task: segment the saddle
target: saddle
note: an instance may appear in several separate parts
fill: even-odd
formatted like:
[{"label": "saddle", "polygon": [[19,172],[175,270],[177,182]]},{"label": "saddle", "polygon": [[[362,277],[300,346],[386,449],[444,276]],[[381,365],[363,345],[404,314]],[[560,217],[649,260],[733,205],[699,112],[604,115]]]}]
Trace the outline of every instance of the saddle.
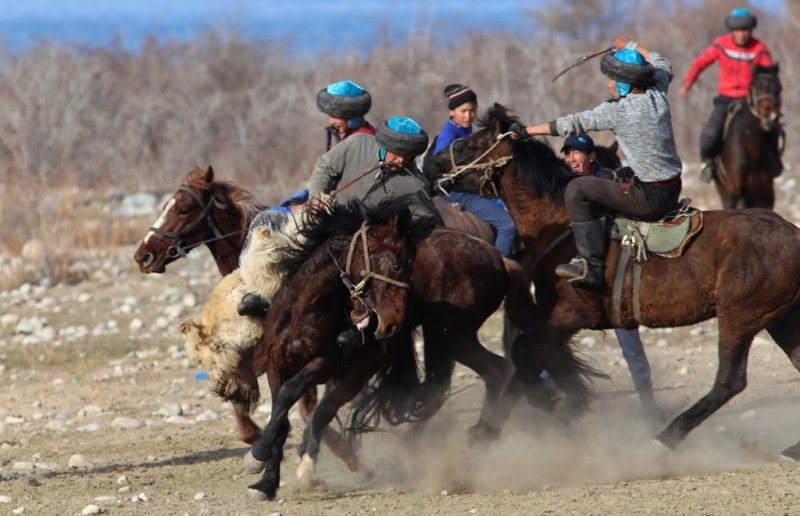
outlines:
[{"label": "saddle", "polygon": [[640,318],[639,299],[642,265],[649,253],[668,258],[676,258],[680,256],[703,227],[703,212],[689,206],[691,200],[685,197],[661,220],[654,222],[647,222],[620,216],[615,217],[611,238],[621,242],[621,250],[616,269],[612,290],[612,322],[618,327],[625,327],[621,312],[622,298],[630,257],[634,256],[632,267],[632,303],[634,319],[638,324]]},{"label": "saddle", "polygon": [[689,206],[691,199],[685,197],[661,220],[654,222],[647,222],[618,215],[614,218],[611,239],[620,241],[623,246],[629,247],[638,262],[647,260],[647,254],[650,253],[669,258],[681,257],[683,251],[697,233],[703,228],[703,216],[701,211]]}]

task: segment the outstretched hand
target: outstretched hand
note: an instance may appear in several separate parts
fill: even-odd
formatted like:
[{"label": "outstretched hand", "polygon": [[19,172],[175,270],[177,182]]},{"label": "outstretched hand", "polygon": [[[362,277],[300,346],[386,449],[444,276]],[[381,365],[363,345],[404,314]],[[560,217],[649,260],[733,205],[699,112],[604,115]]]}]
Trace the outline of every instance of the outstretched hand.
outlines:
[{"label": "outstretched hand", "polygon": [[523,139],[528,137],[527,128],[522,123],[518,122],[514,122],[509,126],[509,130],[512,134],[511,135],[512,139]]},{"label": "outstretched hand", "polygon": [[626,47],[631,40],[630,36],[624,35],[618,35],[613,39],[611,44],[616,50],[620,50]]}]

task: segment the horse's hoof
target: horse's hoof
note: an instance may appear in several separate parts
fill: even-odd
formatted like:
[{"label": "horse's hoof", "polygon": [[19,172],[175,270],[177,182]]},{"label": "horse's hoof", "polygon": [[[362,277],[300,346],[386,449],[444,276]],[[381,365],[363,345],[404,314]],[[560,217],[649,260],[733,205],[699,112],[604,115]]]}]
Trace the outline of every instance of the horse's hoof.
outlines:
[{"label": "horse's hoof", "polygon": [[470,442],[475,443],[484,443],[494,441],[500,438],[501,431],[500,429],[494,428],[484,424],[479,423],[474,425],[468,429],[468,434]]},{"label": "horse's hoof", "polygon": [[324,489],[326,486],[316,473],[314,459],[307,454],[304,454],[297,471],[297,488],[303,491],[316,491]]},{"label": "horse's hoof", "polygon": [[253,488],[248,488],[244,495],[245,499],[252,501],[269,501],[270,499],[267,494],[263,492]]},{"label": "horse's hoof", "polygon": [[258,460],[252,455],[252,450],[248,450],[248,452],[244,455],[243,460],[243,467],[246,472],[250,474],[258,474],[264,471],[266,463]]},{"label": "horse's hoof", "polygon": [[651,439],[646,446],[646,449],[656,457],[661,457],[665,456],[672,451],[668,446],[657,439]]},{"label": "horse's hoof", "polygon": [[781,457],[784,457],[793,461],[800,461],[800,441],[798,443],[792,446],[785,449],[781,452]]}]

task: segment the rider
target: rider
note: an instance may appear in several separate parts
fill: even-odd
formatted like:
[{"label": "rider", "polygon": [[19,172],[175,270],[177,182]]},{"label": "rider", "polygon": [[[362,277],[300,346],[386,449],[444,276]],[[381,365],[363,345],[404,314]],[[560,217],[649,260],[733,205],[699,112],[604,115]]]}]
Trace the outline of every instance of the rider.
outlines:
[{"label": "rider", "polygon": [[[358,200],[368,207],[378,205],[380,201],[388,197],[408,196],[412,217],[416,219],[426,219],[436,226],[442,223],[428,193],[428,184],[413,160],[427,148],[428,136],[415,120],[404,116],[394,116],[378,125],[375,135],[359,134],[348,138],[320,158],[312,174],[310,185],[311,203],[333,202],[337,204],[346,204],[353,200]],[[350,349],[363,343],[363,334],[349,323],[336,339],[339,345]]]},{"label": "rider", "polygon": [[[489,199],[477,193],[463,191],[458,183],[449,188],[443,187],[445,192],[442,197],[449,202],[457,204],[491,226],[496,234],[494,246],[506,257],[512,254],[516,237],[516,230],[513,220],[499,199]],[[450,84],[445,88],[444,93],[448,103],[449,117],[436,139],[432,155],[447,151],[454,140],[464,138],[472,133],[472,125],[476,117],[478,103],[476,94],[469,87],[459,84]],[[443,191],[436,188],[434,193]]]},{"label": "rider", "polygon": [[[647,410],[655,409],[655,405],[651,375],[651,369],[640,337],[638,328],[632,329],[615,328],[614,330],[640,400],[643,407]],[[591,137],[585,133],[568,136],[561,149],[566,163],[577,176],[592,176],[610,180],[614,178],[613,172],[600,166],[597,162],[594,143]]]},{"label": "rider", "polygon": [[[328,116],[326,130],[329,138],[327,150],[330,150],[330,139],[335,136],[336,142],[340,142],[352,135],[358,134],[375,135],[375,128],[364,118],[371,106],[371,96],[368,91],[356,83],[347,80],[331,83],[317,93],[317,105],[320,111]],[[250,225],[240,256],[240,264],[248,250],[253,229],[260,226],[274,224],[273,220],[282,218],[281,213],[287,213],[295,206],[303,205],[309,199],[309,191],[304,189],[281,200],[278,205],[267,209],[256,215]],[[259,291],[258,286],[248,284],[247,278],[243,278],[249,292],[244,295],[238,308],[241,315],[263,315],[268,305],[264,298],[252,292]]]},{"label": "rider", "polygon": [[627,36],[621,35],[613,39],[612,46],[616,51],[604,54],[601,63],[601,71],[610,78],[609,87],[612,98],[593,109],[561,117],[551,122],[528,127],[515,123],[511,129],[519,136],[550,135],[569,135],[591,130],[612,130],[637,176],[631,182],[623,183],[590,176],[579,177],[569,182],[565,192],[565,203],[571,219],[578,255],[568,264],[560,264],[555,272],[576,286],[600,290],[604,287],[604,264],[607,247],[606,214],[610,211],[645,220],[656,220],[664,216],[677,202],[681,188],[681,162],[676,149],[667,92],[672,76],[671,64],[667,59],[638,45]]},{"label": "rider", "polygon": [[[702,72],[715,61],[719,61],[718,94],[715,98],[711,114],[700,135],[701,181],[710,182],[714,174],[714,158],[719,152],[723,129],[730,102],[747,98],[748,88],[753,74],[752,65],[771,66],[773,62],[770,53],[765,44],[752,36],[752,32],[757,24],[757,18],[746,8],[735,8],[725,20],[725,25],[730,32],[715,39],[692,63],[687,72],[679,92],[682,97],[688,96],[694,83]],[[776,175],[782,171],[781,165]]]}]

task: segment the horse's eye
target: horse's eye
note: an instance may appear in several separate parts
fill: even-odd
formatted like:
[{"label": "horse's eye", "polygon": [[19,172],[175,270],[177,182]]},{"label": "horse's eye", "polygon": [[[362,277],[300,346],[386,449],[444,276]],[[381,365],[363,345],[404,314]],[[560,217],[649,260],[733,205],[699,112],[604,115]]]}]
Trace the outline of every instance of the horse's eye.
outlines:
[{"label": "horse's eye", "polygon": [[187,208],[182,208],[178,210],[179,215],[184,216],[189,214],[189,209]]},{"label": "horse's eye", "polygon": [[404,269],[404,267],[402,263],[395,261],[393,264],[393,270],[398,273],[402,272]]}]

